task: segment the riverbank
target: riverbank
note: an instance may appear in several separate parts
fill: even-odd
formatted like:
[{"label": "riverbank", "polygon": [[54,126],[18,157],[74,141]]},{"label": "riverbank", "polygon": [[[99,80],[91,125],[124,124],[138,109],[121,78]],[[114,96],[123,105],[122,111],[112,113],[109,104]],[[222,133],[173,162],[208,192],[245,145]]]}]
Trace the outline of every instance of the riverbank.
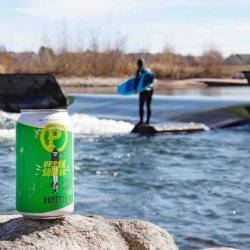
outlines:
[{"label": "riverbank", "polygon": [[[56,78],[62,88],[65,94],[76,93],[85,93],[102,94],[100,93],[107,94],[115,94],[117,85],[127,79],[125,78],[118,78],[112,77],[114,78],[94,77],[80,78],[74,77],[69,77],[65,78]],[[172,94],[177,90],[205,90],[209,88],[204,82],[210,81],[227,83],[229,87],[231,83],[238,83],[239,88],[245,84],[247,87],[247,81],[244,79],[234,80],[234,79],[198,78],[190,78],[192,79],[174,80],[163,80],[155,79],[155,93],[158,94],[168,94],[166,95]],[[237,84],[233,86],[237,87]]]}]

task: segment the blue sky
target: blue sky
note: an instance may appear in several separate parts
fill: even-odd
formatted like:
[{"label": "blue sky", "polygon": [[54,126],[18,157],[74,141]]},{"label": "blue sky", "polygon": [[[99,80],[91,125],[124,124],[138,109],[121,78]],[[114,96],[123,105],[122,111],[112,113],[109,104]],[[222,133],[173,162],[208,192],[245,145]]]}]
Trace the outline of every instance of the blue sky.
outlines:
[{"label": "blue sky", "polygon": [[1,7],[0,12],[1,19],[0,26],[0,44],[5,45],[8,50],[20,51],[27,50],[37,50],[41,44],[54,47],[60,47],[63,42],[63,33],[67,36],[68,47],[88,47],[92,36],[98,37],[99,42],[103,47],[109,41],[116,41],[123,37],[126,51],[148,51],[155,52],[162,51],[164,47],[169,47],[180,53],[187,54],[200,54],[204,50],[214,46],[219,49],[226,55],[233,53],[250,53],[250,0],[212,0],[208,1],[200,0],[107,0],[12,0],[6,1],[0,0]]}]

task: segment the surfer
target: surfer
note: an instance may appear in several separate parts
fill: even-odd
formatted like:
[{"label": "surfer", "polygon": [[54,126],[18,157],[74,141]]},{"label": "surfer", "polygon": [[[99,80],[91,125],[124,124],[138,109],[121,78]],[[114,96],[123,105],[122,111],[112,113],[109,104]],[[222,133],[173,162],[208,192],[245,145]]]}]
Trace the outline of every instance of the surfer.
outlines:
[{"label": "surfer", "polygon": [[[153,78],[151,83],[143,91],[139,93],[139,114],[140,120],[138,124],[139,125],[143,124],[144,112],[144,105],[146,102],[147,114],[146,124],[150,124],[151,112],[151,105],[153,93]],[[141,74],[148,72],[152,73],[152,71],[144,66],[146,65],[142,59],[138,59],[137,62],[137,66],[138,68],[136,72],[135,89],[136,90],[139,83],[139,81]]]}]

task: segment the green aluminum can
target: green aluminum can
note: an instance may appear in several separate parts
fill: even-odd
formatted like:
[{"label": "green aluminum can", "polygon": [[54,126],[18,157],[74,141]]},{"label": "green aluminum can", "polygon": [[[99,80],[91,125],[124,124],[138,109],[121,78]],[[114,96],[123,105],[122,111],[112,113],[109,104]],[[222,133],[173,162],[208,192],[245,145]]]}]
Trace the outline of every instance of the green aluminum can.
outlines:
[{"label": "green aluminum can", "polygon": [[48,110],[23,110],[19,119],[16,125],[16,210],[25,217],[41,219],[49,219],[62,217],[73,212],[74,206],[74,171],[73,148],[73,127],[66,110],[61,110],[52,109]]}]

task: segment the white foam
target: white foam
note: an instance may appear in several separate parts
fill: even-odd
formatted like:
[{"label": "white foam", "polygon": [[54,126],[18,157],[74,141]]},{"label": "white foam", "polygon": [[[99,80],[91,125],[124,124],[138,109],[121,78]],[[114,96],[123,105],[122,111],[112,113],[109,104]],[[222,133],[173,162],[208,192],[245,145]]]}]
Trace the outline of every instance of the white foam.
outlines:
[{"label": "white foam", "polygon": [[118,121],[106,119],[99,119],[95,117],[87,115],[81,114],[74,114],[70,117],[73,123],[74,132],[77,134],[91,134],[95,135],[112,134],[124,134],[129,133],[133,130],[133,125],[130,123],[122,121]]},{"label": "white foam", "polygon": [[15,126],[16,122],[20,115],[20,114],[13,113],[9,113],[2,111],[0,111],[0,139],[3,140],[15,140]]},{"label": "white foam", "polygon": [[16,121],[17,121],[20,115],[21,114],[13,113],[9,113],[2,111],[0,111],[0,129],[10,129],[15,128]]},{"label": "white foam", "polygon": [[[73,129],[75,134],[78,135],[82,134],[83,135],[104,135],[121,134],[125,134],[130,133],[133,128],[132,124],[127,122],[104,119],[99,119],[95,117],[87,115],[81,114],[74,114],[70,116],[73,123]],[[0,139],[15,140],[15,124],[21,114],[13,114],[0,111]]]},{"label": "white foam", "polygon": [[0,129],[0,139],[9,140],[15,140],[15,129]]}]

